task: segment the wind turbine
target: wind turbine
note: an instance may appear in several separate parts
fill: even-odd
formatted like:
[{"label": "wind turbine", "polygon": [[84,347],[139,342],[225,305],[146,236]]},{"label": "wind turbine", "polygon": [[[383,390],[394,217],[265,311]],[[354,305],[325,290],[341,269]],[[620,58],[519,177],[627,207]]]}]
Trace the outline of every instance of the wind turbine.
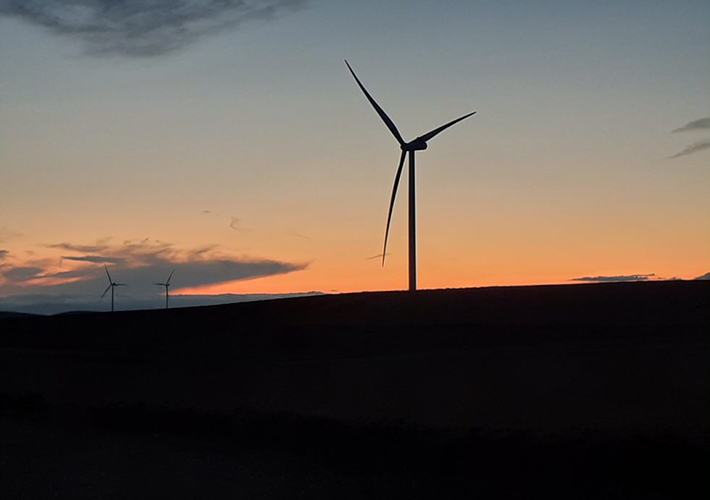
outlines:
[{"label": "wind turbine", "polygon": [[120,286],[128,286],[125,284],[115,283],[112,279],[109,273],[107,266],[105,264],[105,270],[109,281],[109,285],[101,296],[101,300],[107,294],[110,288],[111,294],[111,312],[114,312],[114,288]]},{"label": "wind turbine", "polygon": [[409,291],[416,291],[417,284],[416,277],[416,239],[415,184],[415,152],[428,149],[427,142],[440,133],[457,123],[473,115],[476,111],[469,113],[443,125],[409,142],[405,142],[394,123],[372,97],[365,88],[347,61],[345,60],[347,66],[361,90],[382,120],[398,142],[402,151],[397,169],[388,212],[382,258],[382,266],[384,266],[391,218],[396,195],[406,155],[409,154],[409,248]]},{"label": "wind turbine", "polygon": [[166,297],[165,295],[166,303],[166,309],[170,308],[169,307],[169,292],[170,280],[175,270],[176,269],[173,269],[165,283],[155,283],[153,284],[159,286],[163,286],[165,287],[165,291]]}]

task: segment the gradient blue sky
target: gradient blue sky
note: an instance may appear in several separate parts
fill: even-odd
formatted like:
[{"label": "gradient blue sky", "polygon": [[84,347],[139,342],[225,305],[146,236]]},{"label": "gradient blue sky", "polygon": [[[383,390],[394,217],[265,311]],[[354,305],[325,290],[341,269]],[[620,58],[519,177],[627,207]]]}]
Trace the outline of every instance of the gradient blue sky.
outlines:
[{"label": "gradient blue sky", "polygon": [[[120,255],[125,241],[133,242],[131,257],[116,265],[160,275],[172,262],[198,264],[229,261],[245,267],[264,261],[283,265],[265,277],[226,272],[222,283],[174,280],[188,291],[254,293],[404,288],[406,275],[405,197],[398,199],[387,268],[367,258],[380,253],[387,205],[398,154],[397,145],[364,99],[341,60],[345,57],[408,140],[472,109],[479,113],[436,138],[418,158],[420,283],[424,287],[562,282],[585,276],[652,274],[693,279],[710,269],[710,149],[670,159],[689,145],[710,140],[710,129],[678,133],[671,131],[710,114],[710,3],[705,0],[657,1],[386,1],[308,1],[269,20],[255,20],[202,37],[173,52],[149,57],[86,52],[92,46],[78,35],[60,35],[2,12],[10,3],[0,0],[0,247],[4,252],[0,295],[71,293],[71,287],[56,288],[56,274],[70,272],[100,287],[100,264],[61,259],[88,255],[56,244],[95,246],[107,260]],[[162,247],[162,261],[144,257]],[[135,241],[147,242],[137,255]]]}]

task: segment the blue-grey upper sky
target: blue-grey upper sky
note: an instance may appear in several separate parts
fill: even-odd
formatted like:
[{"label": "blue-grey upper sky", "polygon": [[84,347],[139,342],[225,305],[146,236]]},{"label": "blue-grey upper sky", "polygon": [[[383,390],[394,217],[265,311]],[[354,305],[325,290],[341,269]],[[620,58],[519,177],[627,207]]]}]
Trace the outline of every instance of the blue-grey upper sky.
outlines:
[{"label": "blue-grey upper sky", "polygon": [[[707,272],[710,165],[710,4],[707,0],[543,1],[209,0],[0,0],[0,250],[5,294],[47,292],[42,276],[81,272],[97,277],[103,261],[135,270],[150,261],[120,257],[122,241],[164,241],[188,264],[196,248],[216,248],[214,269],[240,269],[224,278],[239,280],[216,290],[217,275],[192,273],[188,287],[211,285],[210,291],[253,293],[397,288],[404,285],[406,258],[405,204],[397,200],[386,269],[368,258],[381,252],[385,216],[399,148],[358,90],[342,60],[346,59],[408,140],[471,110],[479,113],[436,138],[418,158],[420,280],[425,287],[555,282],[586,276],[695,277]],[[111,252],[68,254],[56,245],[96,246],[98,241],[110,246]]]}]

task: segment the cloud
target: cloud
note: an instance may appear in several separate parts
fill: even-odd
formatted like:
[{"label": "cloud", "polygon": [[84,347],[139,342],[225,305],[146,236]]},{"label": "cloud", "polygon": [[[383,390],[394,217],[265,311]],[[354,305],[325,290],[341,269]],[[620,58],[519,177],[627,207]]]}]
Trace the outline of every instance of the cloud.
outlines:
[{"label": "cloud", "polygon": [[235,217],[231,217],[231,221],[229,225],[230,228],[236,231],[240,231],[243,229],[239,227],[240,219]]},{"label": "cloud", "polygon": [[306,0],[0,0],[0,16],[14,17],[43,28],[57,35],[73,37],[84,41],[88,53],[99,55],[110,54],[133,57],[153,57],[177,51],[207,36],[240,26],[245,22],[259,20],[270,20],[283,13],[295,10],[305,5]]},{"label": "cloud", "polygon": [[706,130],[710,129],[710,117],[706,117],[688,123],[685,125],[672,131],[674,133],[691,131]]},{"label": "cloud", "polygon": [[593,277],[589,276],[571,279],[570,281],[587,282],[603,283],[604,282],[626,282],[647,281],[651,278],[657,276],[654,274],[639,274],[635,275],[630,275],[608,276],[595,276]]},{"label": "cloud", "polygon": [[86,256],[62,256],[62,259],[73,261],[98,263],[113,264],[121,263],[126,260],[122,258],[112,257],[92,255],[88,255]]},{"label": "cloud", "polygon": [[696,153],[710,148],[710,139],[698,141],[688,146],[678,153],[669,157],[672,159]]},{"label": "cloud", "polygon": [[73,251],[78,252],[102,252],[108,250],[109,246],[101,242],[107,240],[100,240],[94,245],[82,245],[66,243],[51,244],[45,245],[48,248],[54,248]]},{"label": "cloud", "polygon": [[0,243],[5,242],[18,237],[22,234],[13,230],[7,226],[0,226]]},{"label": "cloud", "polygon": [[[124,241],[121,245],[103,241],[93,245],[66,243],[51,244],[46,247],[72,251],[80,255],[63,255],[61,267],[57,265],[56,259],[32,260],[16,266],[5,264],[0,267],[0,280],[4,295],[12,295],[37,293],[59,295],[95,295],[105,287],[107,280],[102,264],[108,263],[113,278],[117,281],[131,285],[131,295],[145,295],[150,296],[160,293],[151,283],[165,279],[172,269],[177,268],[171,283],[177,289],[278,275],[306,269],[309,264],[284,262],[268,259],[233,255],[214,245],[188,249],[179,248],[169,243],[145,239]],[[82,254],[87,249],[91,250],[91,254]],[[61,268],[69,264],[70,269]]]},{"label": "cloud", "polygon": [[7,257],[9,253],[7,250],[0,250],[0,261],[5,260]]},{"label": "cloud", "polygon": [[[669,157],[671,159],[689,155],[705,150],[710,149],[710,139],[702,139],[689,145],[679,152]],[[710,130],[710,117],[705,117],[688,123],[685,125],[672,131],[674,133],[682,132],[703,131]]]},{"label": "cloud", "polygon": [[12,267],[3,271],[3,277],[10,282],[17,283],[31,280],[36,278],[44,272],[44,269],[40,267],[24,266],[19,267]]},{"label": "cloud", "polygon": [[710,272],[706,273],[705,274],[695,278],[695,280],[710,280]]}]

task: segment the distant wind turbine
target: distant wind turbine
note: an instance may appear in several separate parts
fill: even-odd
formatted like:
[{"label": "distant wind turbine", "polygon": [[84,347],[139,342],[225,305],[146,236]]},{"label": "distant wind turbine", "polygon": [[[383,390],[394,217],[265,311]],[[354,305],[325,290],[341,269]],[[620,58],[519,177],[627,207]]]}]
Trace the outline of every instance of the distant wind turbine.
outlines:
[{"label": "distant wind turbine", "polygon": [[114,288],[120,286],[128,286],[125,284],[115,283],[112,279],[108,270],[107,266],[105,264],[105,270],[109,281],[109,285],[101,296],[101,300],[107,294],[110,289],[111,293],[111,312],[114,312]]},{"label": "distant wind turbine", "polygon": [[173,269],[165,283],[154,283],[154,285],[160,286],[164,286],[165,288],[165,299],[166,309],[170,308],[169,307],[169,292],[170,280],[175,270],[176,269]]},{"label": "distant wind turbine", "polygon": [[406,155],[409,154],[409,264],[409,291],[416,291],[417,284],[416,269],[416,234],[415,189],[415,152],[428,149],[427,142],[440,133],[457,123],[473,115],[476,111],[469,113],[443,125],[409,142],[405,142],[394,123],[366,90],[349,64],[346,59],[346,64],[358,85],[372,106],[398,142],[402,151],[397,169],[388,212],[382,258],[382,266],[384,266],[387,249],[388,236],[393,208],[400,179]]}]

